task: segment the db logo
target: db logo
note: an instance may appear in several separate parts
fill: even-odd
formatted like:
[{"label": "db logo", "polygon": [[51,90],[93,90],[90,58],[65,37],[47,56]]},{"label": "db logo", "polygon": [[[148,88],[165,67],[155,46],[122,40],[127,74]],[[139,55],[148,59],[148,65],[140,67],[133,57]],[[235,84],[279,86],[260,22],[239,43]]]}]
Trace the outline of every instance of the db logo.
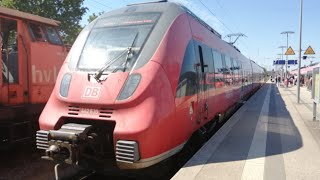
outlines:
[{"label": "db logo", "polygon": [[89,87],[87,86],[84,91],[82,97],[83,98],[89,98],[98,99],[100,95],[101,87]]}]

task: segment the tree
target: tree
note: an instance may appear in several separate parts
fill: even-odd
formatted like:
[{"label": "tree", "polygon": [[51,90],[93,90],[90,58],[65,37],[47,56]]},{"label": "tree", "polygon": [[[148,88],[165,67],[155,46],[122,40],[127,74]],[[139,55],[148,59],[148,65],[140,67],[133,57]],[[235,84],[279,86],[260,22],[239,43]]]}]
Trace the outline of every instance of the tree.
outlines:
[{"label": "tree", "polygon": [[95,13],[94,13],[88,17],[88,20],[87,18],[88,23],[89,23],[96,19],[96,18],[104,13],[104,11],[100,12],[99,12],[97,16]]},{"label": "tree", "polygon": [[61,22],[60,27],[60,31],[63,39],[65,43],[72,44],[82,28],[80,25],[80,21],[88,9],[88,8],[82,6],[84,0],[27,0],[29,1],[21,0],[1,0],[0,5],[6,7],[19,10],[25,12],[31,13],[37,15],[57,20]]}]

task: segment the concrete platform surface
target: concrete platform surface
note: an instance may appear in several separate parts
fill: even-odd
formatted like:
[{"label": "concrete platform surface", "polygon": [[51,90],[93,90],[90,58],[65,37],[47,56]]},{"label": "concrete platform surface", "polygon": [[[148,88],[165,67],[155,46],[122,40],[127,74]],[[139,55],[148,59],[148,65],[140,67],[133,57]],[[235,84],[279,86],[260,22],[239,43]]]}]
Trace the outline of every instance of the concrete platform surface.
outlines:
[{"label": "concrete platform surface", "polygon": [[227,122],[184,166],[172,179],[176,180],[201,179],[217,179],[221,180],[246,179],[258,180],[262,179],[271,180],[293,179],[314,180],[320,180],[320,130],[319,121],[313,121],[312,116],[312,102],[310,94],[305,88],[301,88],[301,104],[296,104],[296,87],[291,87],[286,89],[282,87],[276,87],[275,84],[267,83],[240,108]]}]

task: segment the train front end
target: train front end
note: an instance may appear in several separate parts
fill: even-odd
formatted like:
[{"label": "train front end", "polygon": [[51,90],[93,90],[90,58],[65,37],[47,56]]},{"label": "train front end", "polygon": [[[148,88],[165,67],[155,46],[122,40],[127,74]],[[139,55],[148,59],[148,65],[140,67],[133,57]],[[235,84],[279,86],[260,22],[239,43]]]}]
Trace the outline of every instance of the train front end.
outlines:
[{"label": "train front end", "polygon": [[39,120],[40,129],[37,133],[37,148],[45,150],[46,154],[45,158],[60,163],[74,164],[86,167],[116,167],[122,169],[138,169],[150,166],[170,156],[182,148],[181,139],[173,140],[164,132],[174,132],[174,127],[168,127],[168,122],[173,121],[175,114],[175,107],[173,91],[166,73],[158,62],[154,61],[156,51],[169,26],[177,15],[181,13],[181,9],[171,3],[157,4],[159,5],[150,4],[131,6],[104,14],[90,24],[80,33],[59,73],[54,90]]}]

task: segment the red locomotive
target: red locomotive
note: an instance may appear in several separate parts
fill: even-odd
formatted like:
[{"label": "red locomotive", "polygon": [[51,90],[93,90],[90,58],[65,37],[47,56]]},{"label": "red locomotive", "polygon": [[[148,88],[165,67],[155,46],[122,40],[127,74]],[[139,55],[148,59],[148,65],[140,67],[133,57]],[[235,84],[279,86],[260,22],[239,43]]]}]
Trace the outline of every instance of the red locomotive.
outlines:
[{"label": "red locomotive", "polygon": [[54,87],[55,81],[61,66],[67,54],[67,51],[62,42],[57,29],[60,23],[54,20],[11,9],[0,7],[0,47],[1,51],[0,62],[0,67],[2,70],[2,74],[0,77],[0,149],[9,147],[20,142],[29,142],[35,139],[35,133],[38,124],[37,121]]},{"label": "red locomotive", "polygon": [[179,152],[193,135],[198,132],[205,135],[217,121],[263,83],[263,69],[252,61],[246,58],[233,46],[223,41],[218,33],[187,9],[177,4],[164,2],[131,5],[127,7],[109,12],[104,14],[91,23],[81,32],[69,53],[59,73],[54,90],[39,120],[41,130],[37,132],[38,148],[46,150],[46,158],[54,161],[87,166],[93,164],[106,167],[111,166],[123,169],[139,169],[153,165]]}]

